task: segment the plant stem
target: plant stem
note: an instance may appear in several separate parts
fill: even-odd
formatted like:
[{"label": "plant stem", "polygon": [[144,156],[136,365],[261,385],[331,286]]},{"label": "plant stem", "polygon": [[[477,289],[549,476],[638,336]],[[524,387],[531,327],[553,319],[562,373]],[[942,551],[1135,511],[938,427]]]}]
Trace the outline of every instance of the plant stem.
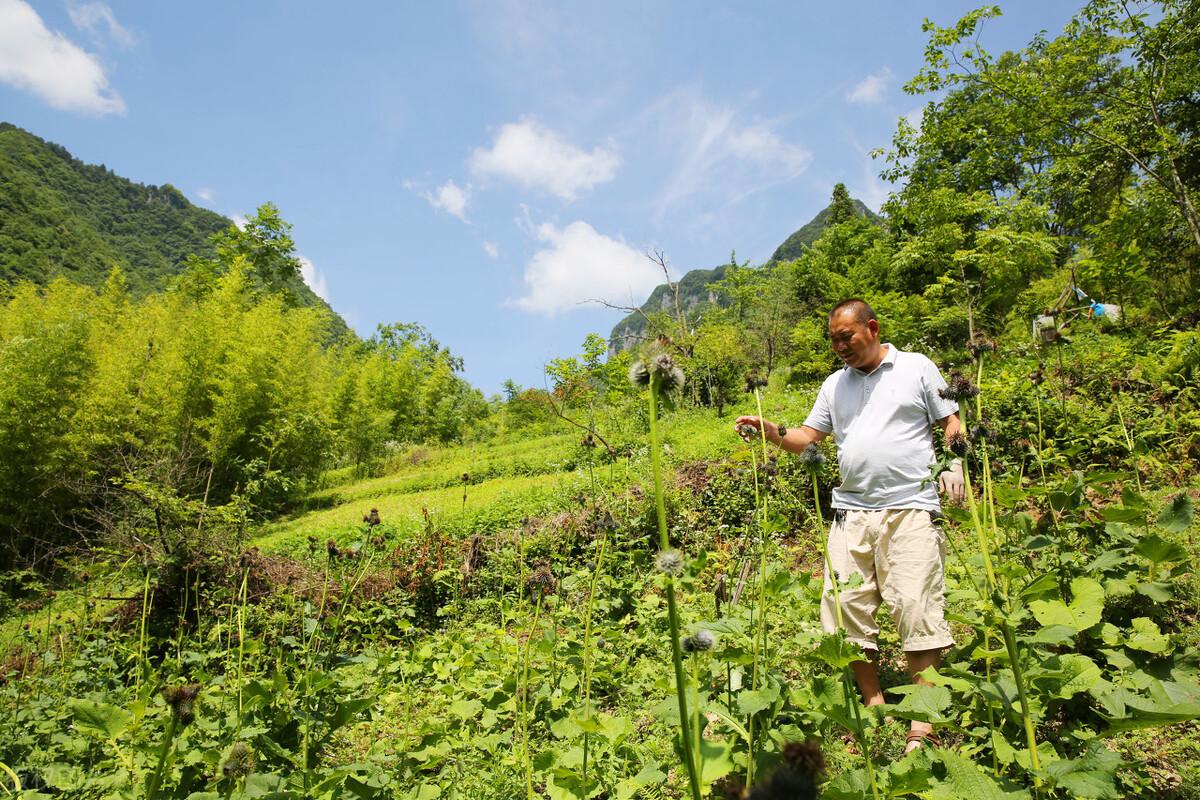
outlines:
[{"label": "plant stem", "polygon": [[[691,748],[686,745],[691,739],[680,640],[679,636],[680,626],[673,575],[667,574],[665,579],[673,664],[676,683],[676,692],[680,716],[681,740],[693,800],[701,800],[698,767],[694,762]],[[665,510],[665,504],[661,473],[661,442],[658,428],[657,395],[659,388],[659,377],[651,373],[649,390],[649,408],[650,446],[657,519],[659,531],[660,549],[665,552],[670,549]]]},{"label": "plant stem", "polygon": [[[602,534],[595,567],[592,577],[585,617],[584,646],[584,666],[585,670],[584,689],[584,701],[585,717],[590,720],[591,716],[591,702],[590,698],[593,672],[593,654],[592,627],[594,604],[598,580],[602,570],[604,557],[607,541],[607,529]],[[587,786],[589,746],[590,736],[585,730],[583,748],[583,783]]]},{"label": "plant stem", "polygon": [[146,796],[147,800],[155,800],[161,782],[162,776],[169,751],[173,743],[178,727],[178,719],[175,713],[172,713],[166,735],[160,747],[156,768],[147,785]]},{"label": "plant stem", "polygon": [[519,693],[520,704],[519,711],[522,736],[522,750],[526,776],[527,800],[534,800],[532,773],[532,764],[529,746],[528,713],[528,684],[530,653],[533,638],[535,634],[541,611],[543,595],[539,592],[536,603],[534,617],[525,644],[522,662],[522,669],[521,682]]}]

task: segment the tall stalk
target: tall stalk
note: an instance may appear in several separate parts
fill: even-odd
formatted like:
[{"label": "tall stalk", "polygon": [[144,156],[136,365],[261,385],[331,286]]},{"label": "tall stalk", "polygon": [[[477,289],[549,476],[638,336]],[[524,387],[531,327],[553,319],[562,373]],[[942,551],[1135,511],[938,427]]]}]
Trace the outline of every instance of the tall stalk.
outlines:
[{"label": "tall stalk", "polygon": [[[751,687],[753,691],[758,691],[760,678],[760,661],[766,649],[767,640],[766,617],[766,559],[768,539],[768,510],[764,492],[760,490],[758,458],[751,447],[755,500],[755,508],[760,530],[759,549],[759,569],[757,591],[756,615],[752,621],[752,672]],[[750,714],[747,721],[748,743],[747,776],[747,787],[753,787],[755,760],[754,756],[755,746],[754,715]],[[758,425],[762,455],[762,464],[767,464],[768,452],[764,426]],[[753,390],[759,418],[763,418],[761,394],[756,385]]]},{"label": "tall stalk", "polygon": [[[679,712],[682,748],[693,800],[701,800],[698,765],[693,752],[686,693],[686,683],[682,661],[679,619],[673,573],[664,569],[673,663]],[[660,376],[652,369],[649,378],[649,406],[650,448],[657,520],[659,532],[660,556],[671,551],[666,521],[665,504],[661,473],[661,442],[658,424],[657,397],[660,387]]]},{"label": "tall stalk", "polygon": [[[982,500],[986,504],[982,512],[976,500],[966,457],[962,459],[965,496],[972,525],[975,529],[983,561],[986,592],[985,603],[992,603],[1000,614],[999,626],[1016,684],[1035,790],[1041,790],[1041,778],[1036,774],[1040,769],[1040,760],[1037,748],[1036,733],[1015,631],[1008,619],[1010,600],[1007,596],[1001,598],[998,592],[998,583],[992,560],[993,539],[997,538],[988,522],[995,519],[994,499],[986,489],[990,486],[992,477],[988,455],[986,436],[979,436],[981,454],[983,491]],[[973,352],[978,363],[975,393],[975,409],[978,419],[982,424],[982,401],[977,384],[982,381],[985,349]],[[964,437],[961,444],[967,445]]]},{"label": "tall stalk", "polygon": [[[584,644],[584,710],[585,718],[591,720],[591,693],[593,673],[593,657],[592,624],[598,579],[602,572],[608,532],[604,527],[601,538],[595,566],[589,590],[588,602],[585,615]],[[583,782],[586,787],[588,774],[590,733],[585,730],[583,744]]]},{"label": "tall stalk", "polygon": [[536,631],[541,612],[543,596],[539,590],[536,602],[535,612],[524,647],[520,685],[518,692],[518,713],[521,735],[522,756],[525,769],[527,800],[534,800],[533,781],[532,775],[533,771],[529,745],[528,700],[528,686],[530,655],[532,641]]}]

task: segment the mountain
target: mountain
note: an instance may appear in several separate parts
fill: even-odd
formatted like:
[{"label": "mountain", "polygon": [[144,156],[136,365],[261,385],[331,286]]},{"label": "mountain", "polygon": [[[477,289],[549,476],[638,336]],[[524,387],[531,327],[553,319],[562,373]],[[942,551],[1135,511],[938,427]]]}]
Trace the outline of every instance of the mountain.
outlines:
[{"label": "mountain", "polygon": [[[795,260],[818,239],[828,225],[828,220],[835,207],[835,202],[823,209],[809,222],[789,236],[775,251],[767,263],[772,264],[778,262]],[[850,198],[855,213],[878,225],[883,225],[883,219],[859,200]]]},{"label": "mountain", "polygon": [[[210,257],[215,253],[209,237],[233,224],[229,218],[195,206],[173,185],[142,185],[117,175],[103,165],[88,165],[73,157],[64,147],[46,141],[8,123],[0,122],[0,284],[27,280],[43,285],[59,275],[86,285],[101,286],[114,265],[124,270],[132,292],[139,295],[166,288],[174,277],[181,273],[189,255]],[[284,282],[301,305],[323,307],[331,312],[331,333],[348,330],[343,320],[297,276]]]},{"label": "mountain", "polygon": [[[645,330],[645,314],[662,311],[673,312],[674,300],[669,284],[659,284],[638,310],[632,312],[614,326],[609,338],[610,352],[614,353],[633,348],[641,339]],[[690,318],[700,315],[706,307],[723,302],[718,295],[707,288],[710,284],[723,278],[728,264],[709,269],[698,269],[687,272],[679,281],[680,305]],[[835,200],[822,210],[810,221],[789,236],[775,251],[763,268],[768,269],[776,263],[796,259],[817,240],[829,224],[829,220],[838,204],[836,189]],[[856,214],[865,218],[881,226],[885,221],[860,201],[844,195]]]}]

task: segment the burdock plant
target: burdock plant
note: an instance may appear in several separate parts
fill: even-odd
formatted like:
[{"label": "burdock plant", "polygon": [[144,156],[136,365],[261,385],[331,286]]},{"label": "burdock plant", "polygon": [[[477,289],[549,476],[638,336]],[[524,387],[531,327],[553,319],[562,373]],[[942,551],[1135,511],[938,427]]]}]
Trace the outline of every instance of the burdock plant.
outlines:
[{"label": "burdock plant", "polygon": [[531,800],[535,797],[533,787],[533,766],[529,743],[528,699],[529,689],[530,654],[545,597],[554,592],[557,585],[556,579],[548,564],[539,564],[526,580],[526,591],[535,598],[535,611],[524,646],[521,674],[518,688],[517,707],[518,723],[521,734],[522,753],[525,769],[527,797]]},{"label": "burdock plant", "polygon": [[[946,447],[961,458],[966,501],[972,525],[975,529],[984,567],[984,582],[975,584],[983,601],[994,605],[999,629],[1004,642],[1017,690],[1035,789],[1041,789],[1040,762],[1032,713],[1015,631],[1010,621],[1011,605],[1010,598],[1001,596],[992,560],[993,540],[998,539],[998,534],[987,435],[976,435],[973,441],[960,432],[946,439]],[[960,402],[965,427],[969,408],[965,401],[973,399],[977,432],[985,427],[979,385],[982,381],[986,355],[995,350],[995,344],[977,333],[967,345],[976,363],[976,382],[956,371],[952,372],[947,388],[938,391],[942,398]],[[971,450],[977,450],[980,459],[982,480],[981,495],[982,511],[973,491],[967,457]],[[985,648],[991,632],[985,629]]]},{"label": "burdock plant", "polygon": [[155,798],[161,783],[167,761],[179,731],[195,719],[195,702],[200,690],[199,684],[165,686],[161,692],[171,712],[170,720],[161,745],[155,770],[147,779],[145,797]]},{"label": "burdock plant", "polygon": [[683,754],[693,800],[700,800],[701,796],[699,765],[690,744],[693,740],[687,706],[686,687],[681,649],[679,615],[673,579],[684,569],[684,556],[671,548],[667,529],[661,463],[662,446],[658,420],[658,408],[660,401],[670,405],[672,393],[682,388],[685,375],[668,354],[659,352],[631,365],[630,377],[635,386],[648,387],[650,449],[660,548],[656,563],[663,576],[668,604],[668,612],[676,692],[680,716],[681,750]]}]

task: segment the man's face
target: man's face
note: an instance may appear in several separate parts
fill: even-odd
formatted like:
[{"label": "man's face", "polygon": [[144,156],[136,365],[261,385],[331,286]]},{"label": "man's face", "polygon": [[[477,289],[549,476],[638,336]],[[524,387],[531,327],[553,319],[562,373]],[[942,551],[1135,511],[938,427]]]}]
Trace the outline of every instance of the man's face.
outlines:
[{"label": "man's face", "polygon": [[873,366],[878,354],[878,321],[870,320],[865,324],[857,321],[852,313],[838,313],[829,321],[829,330],[831,346],[835,354],[849,366],[860,369]]}]

